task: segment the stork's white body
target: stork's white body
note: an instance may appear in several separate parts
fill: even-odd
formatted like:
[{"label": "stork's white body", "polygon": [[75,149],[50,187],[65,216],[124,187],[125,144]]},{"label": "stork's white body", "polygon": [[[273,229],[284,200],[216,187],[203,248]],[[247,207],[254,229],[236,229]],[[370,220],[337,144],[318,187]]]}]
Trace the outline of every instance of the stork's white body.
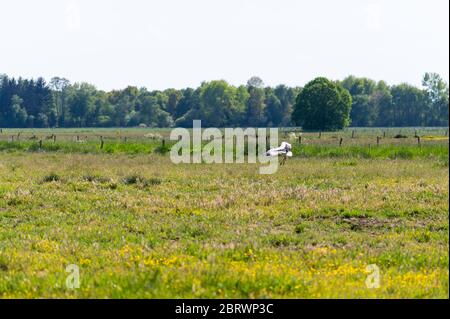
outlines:
[{"label": "stork's white body", "polygon": [[283,141],[280,147],[271,149],[266,152],[266,156],[272,157],[279,156],[281,155],[282,157],[281,165],[284,165],[287,157],[292,157],[293,155],[292,150],[292,146],[291,144]]},{"label": "stork's white body", "polygon": [[267,151],[266,155],[271,157],[273,156],[286,155],[287,157],[291,157],[293,156],[292,149],[292,145],[286,142],[282,142],[281,146],[280,147],[271,149]]}]

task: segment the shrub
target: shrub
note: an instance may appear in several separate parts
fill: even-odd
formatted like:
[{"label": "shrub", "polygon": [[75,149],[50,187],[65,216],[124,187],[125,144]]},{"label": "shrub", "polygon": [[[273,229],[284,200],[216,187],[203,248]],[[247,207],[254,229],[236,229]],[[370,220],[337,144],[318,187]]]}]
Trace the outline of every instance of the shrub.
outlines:
[{"label": "shrub", "polygon": [[53,182],[57,182],[61,180],[61,177],[55,173],[51,173],[49,174],[45,176],[44,176],[42,181],[45,183]]},{"label": "shrub", "polygon": [[106,183],[110,182],[112,180],[109,178],[100,176],[92,175],[85,175],[83,178],[83,180],[89,182]]},{"label": "shrub", "polygon": [[142,177],[138,175],[130,175],[128,176],[127,176],[122,180],[125,185],[131,185],[136,184],[144,179]]},{"label": "shrub", "polygon": [[148,179],[139,175],[135,174],[132,175],[127,176],[122,180],[125,185],[134,185],[138,184],[144,187],[146,187],[152,185],[160,185],[163,181],[157,178],[152,178]]}]

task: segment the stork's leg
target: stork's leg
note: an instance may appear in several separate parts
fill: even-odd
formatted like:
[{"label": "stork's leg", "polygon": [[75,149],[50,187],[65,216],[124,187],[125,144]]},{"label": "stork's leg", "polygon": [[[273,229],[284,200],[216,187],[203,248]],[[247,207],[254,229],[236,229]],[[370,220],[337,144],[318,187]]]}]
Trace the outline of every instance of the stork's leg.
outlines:
[{"label": "stork's leg", "polygon": [[283,154],[282,157],[282,159],[280,163],[280,166],[284,166],[286,161],[286,155]]}]

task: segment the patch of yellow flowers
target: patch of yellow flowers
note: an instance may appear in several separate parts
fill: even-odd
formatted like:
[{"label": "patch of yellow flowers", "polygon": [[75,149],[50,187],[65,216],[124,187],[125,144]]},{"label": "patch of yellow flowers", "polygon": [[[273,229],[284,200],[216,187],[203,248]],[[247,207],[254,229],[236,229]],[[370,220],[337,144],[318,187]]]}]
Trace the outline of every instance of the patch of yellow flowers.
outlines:
[{"label": "patch of yellow flowers", "polygon": [[141,264],[145,266],[171,266],[176,264],[180,262],[183,258],[175,255],[166,257],[145,256],[145,251],[140,247],[134,247],[127,245],[123,246],[118,252],[118,254],[121,258],[126,260],[126,265],[131,266],[137,264]]}]

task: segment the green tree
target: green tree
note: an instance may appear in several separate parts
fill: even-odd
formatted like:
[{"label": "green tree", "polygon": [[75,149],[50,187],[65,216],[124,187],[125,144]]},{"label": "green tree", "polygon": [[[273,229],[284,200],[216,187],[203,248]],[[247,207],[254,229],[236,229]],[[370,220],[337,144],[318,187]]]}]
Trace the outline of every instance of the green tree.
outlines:
[{"label": "green tree", "polygon": [[141,110],[140,112],[141,118],[140,122],[150,127],[156,127],[157,125],[156,117],[159,109],[157,98],[153,96],[147,95],[141,98],[142,102],[141,103]]},{"label": "green tree", "polygon": [[449,88],[447,83],[443,80],[439,74],[435,73],[426,73],[423,78],[422,83],[425,89],[427,95],[428,105],[428,111],[426,117],[426,125],[433,126],[448,126],[449,108]]},{"label": "green tree", "polygon": [[344,128],[350,124],[350,115],[352,100],[350,93],[340,85],[322,77],[319,77],[308,83],[303,89],[297,98],[292,117],[293,122],[298,125],[307,130],[336,130]]},{"label": "green tree", "polygon": [[264,84],[263,80],[260,77],[254,76],[247,81],[247,86],[250,87],[260,88],[264,88]]},{"label": "green tree", "polygon": [[68,106],[70,113],[72,122],[74,126],[81,127],[89,125],[87,118],[94,109],[94,101],[95,87],[91,85],[86,83],[74,85],[68,99]]},{"label": "green tree", "polygon": [[66,115],[67,107],[66,103],[67,97],[67,88],[70,84],[69,80],[63,78],[57,77],[53,77],[50,82],[50,87],[52,90],[53,96],[53,100],[55,105],[55,109],[57,120],[56,126],[64,127],[65,115]]},{"label": "green tree", "polygon": [[194,107],[194,104],[198,104],[198,96],[195,96],[195,91],[191,87],[181,91],[181,98],[177,105],[176,110],[174,117],[176,119],[178,119],[185,115],[188,111]]},{"label": "green tree", "polygon": [[373,126],[377,119],[378,112],[374,97],[376,89],[376,82],[367,78],[358,78],[353,76],[349,76],[342,81],[341,83],[344,88],[348,90],[352,97],[351,121],[352,126],[358,126],[362,127],[369,126]]},{"label": "green tree", "polygon": [[167,104],[166,111],[172,116],[176,116],[177,112],[178,105],[180,101],[182,98],[182,94],[180,91],[173,89],[169,89],[164,91],[164,93],[167,97]]},{"label": "green tree", "polygon": [[420,126],[424,123],[426,110],[426,96],[424,91],[409,84],[403,83],[398,85],[392,86],[391,90],[392,98],[393,116],[394,114],[393,125],[396,126],[402,127],[411,126]]},{"label": "green tree", "polygon": [[18,127],[22,127],[26,126],[26,121],[28,116],[25,108],[23,106],[22,108],[23,99],[16,95],[12,95],[14,96],[11,98],[12,112],[12,122],[13,126]]},{"label": "green tree", "polygon": [[375,123],[375,126],[382,127],[387,127],[392,126],[394,122],[392,102],[392,95],[389,86],[383,81],[378,81],[376,89],[372,97],[373,102],[377,111],[377,115]]},{"label": "green tree", "polygon": [[298,88],[291,88],[284,85],[278,85],[274,90],[274,92],[281,104],[282,120],[275,126],[291,126],[291,118],[296,98],[302,89]]},{"label": "green tree", "polygon": [[273,92],[268,92],[270,93],[266,93],[266,109],[267,125],[270,127],[276,127],[280,125],[283,120],[283,106],[279,99],[278,98]]},{"label": "green tree", "polygon": [[352,126],[359,127],[368,127],[373,126],[377,115],[377,111],[371,95],[357,95],[352,97],[352,103],[351,116]]},{"label": "green tree", "polygon": [[172,127],[174,123],[172,117],[167,111],[163,110],[161,106],[157,96],[147,94],[141,98],[140,123],[145,124],[150,127]]},{"label": "green tree", "polygon": [[241,102],[242,102],[238,97],[238,90],[236,87],[229,85],[225,80],[218,80],[220,81],[203,82],[200,88],[200,115],[202,115],[201,119],[204,121],[206,126],[217,127],[223,127],[234,124],[234,118],[239,118],[245,107]]},{"label": "green tree", "polygon": [[251,85],[248,89],[249,97],[247,101],[246,110],[246,115],[247,125],[254,127],[265,126],[266,122],[265,111],[266,106],[265,101],[265,93],[263,88],[259,88]]},{"label": "green tree", "polygon": [[348,90],[352,97],[358,95],[372,95],[376,89],[376,82],[370,79],[362,77],[363,78],[358,78],[354,76],[347,76],[341,83],[344,88]]}]

